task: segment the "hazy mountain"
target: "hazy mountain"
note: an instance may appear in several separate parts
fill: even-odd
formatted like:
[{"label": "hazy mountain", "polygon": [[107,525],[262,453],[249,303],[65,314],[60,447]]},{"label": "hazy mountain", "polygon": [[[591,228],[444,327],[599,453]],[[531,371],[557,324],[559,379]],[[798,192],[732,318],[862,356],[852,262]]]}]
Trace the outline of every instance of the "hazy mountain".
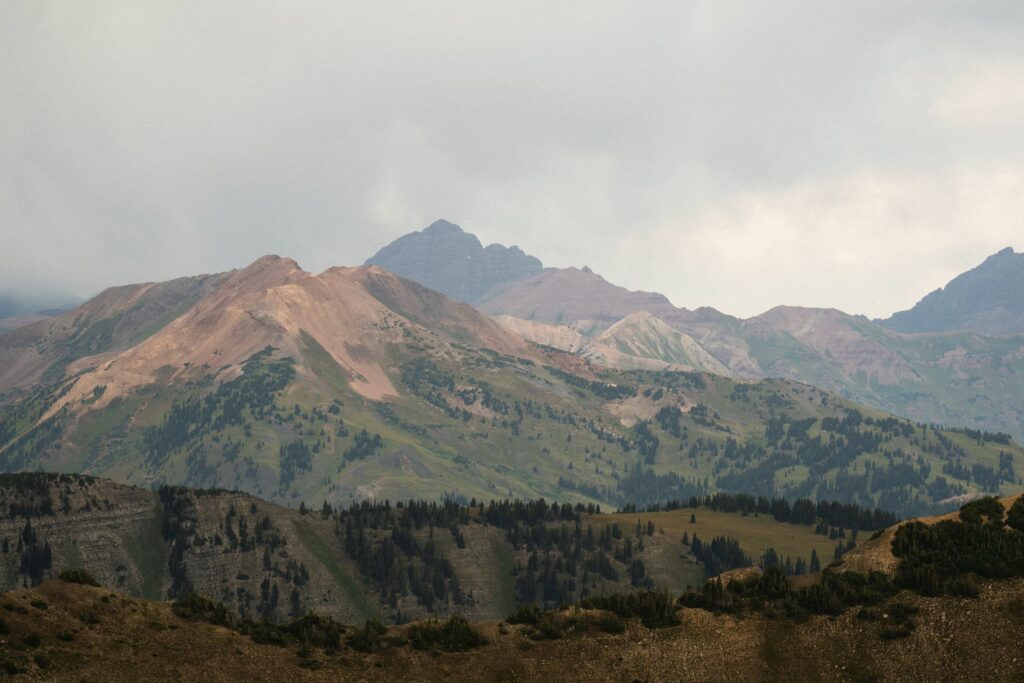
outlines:
[{"label": "hazy mountain", "polygon": [[945,286],[929,294],[909,310],[898,313],[879,323],[893,330],[910,333],[956,331],[969,331],[991,336],[1017,335],[1024,334],[1024,254],[1017,254],[1009,247],[989,257],[977,267],[956,277]]},{"label": "hazy mountain", "polygon": [[49,315],[32,313],[28,314],[17,315],[3,318],[0,318],[0,333],[11,331],[49,318]]},{"label": "hazy mountain", "polygon": [[[665,369],[676,364],[746,378],[781,377],[811,383],[853,400],[925,422],[1007,432],[1024,439],[1024,387],[1014,376],[1024,372],[1024,336],[1010,335],[1024,318],[1024,297],[1020,296],[1023,256],[1006,249],[929,298],[945,299],[947,291],[966,302],[966,291],[983,292],[971,300],[994,302],[989,308],[961,316],[969,321],[940,329],[979,328],[979,332],[958,332],[950,336],[900,334],[892,325],[832,310],[782,306],[744,321],[707,307],[691,310],[675,307],[663,294],[631,291],[611,283],[587,268],[546,269],[526,279],[512,280],[482,295],[475,305],[524,337],[616,368]],[[641,311],[683,334],[676,340],[688,348],[686,361],[659,341],[653,344],[621,334],[626,328],[636,333],[636,326],[620,327],[617,341],[610,345],[597,338],[609,328]]]},{"label": "hazy mountain", "polygon": [[66,292],[51,289],[25,290],[12,290],[0,291],[0,318],[6,318],[31,314],[41,314],[52,315],[69,309],[81,303],[81,298]]},{"label": "hazy mountain", "polygon": [[[781,380],[739,381],[721,376],[706,342],[643,313],[606,327],[576,326],[594,359],[633,358],[632,372],[606,370],[579,356],[532,344],[472,308],[374,266],[306,273],[291,259],[267,256],[236,272],[112,290],[64,316],[0,336],[5,360],[0,409],[0,469],[86,472],[148,487],[161,483],[238,488],[294,507],[301,501],[462,497],[540,497],[617,505],[724,490],[764,495],[827,496],[917,514],[958,495],[1017,489],[1024,456],[1016,445],[999,435],[926,430],[803,384]],[[797,339],[771,317],[761,325],[769,339]],[[686,368],[713,369],[720,375],[673,371]],[[898,454],[876,463],[878,447]],[[882,476],[890,467],[904,473],[888,481]],[[750,343],[751,359],[767,347]],[[719,318],[693,312],[710,326]],[[156,305],[171,297],[179,308]],[[821,360],[807,367],[833,367]]]},{"label": "hazy mountain", "polygon": [[423,230],[405,235],[386,246],[366,261],[366,265],[375,265],[460,301],[474,303],[491,290],[504,284],[527,278],[543,270],[542,263],[515,246],[510,247],[494,244],[483,247],[477,237],[465,232],[458,226],[444,220],[438,220]]},{"label": "hazy mountain", "polygon": [[146,339],[193,305],[223,279],[223,274],[174,279],[167,282],[111,287],[77,308],[0,335],[0,394],[8,390],[27,387],[44,380],[53,381],[63,378],[68,365],[81,358],[124,349]]}]

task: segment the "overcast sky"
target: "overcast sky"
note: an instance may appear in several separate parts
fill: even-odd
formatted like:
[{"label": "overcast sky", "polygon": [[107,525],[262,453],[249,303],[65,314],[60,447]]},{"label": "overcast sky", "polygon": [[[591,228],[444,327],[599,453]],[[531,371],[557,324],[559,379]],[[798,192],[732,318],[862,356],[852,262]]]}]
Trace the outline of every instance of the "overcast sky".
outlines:
[{"label": "overcast sky", "polygon": [[0,5],[0,287],[61,287],[85,296],[109,285],[236,268],[267,252],[293,256],[308,270],[360,263],[393,238],[444,217],[489,241],[519,245],[551,266],[587,265],[619,285],[665,293],[679,306],[709,305],[745,317],[779,304],[830,306],[878,317],[899,310],[1004,246],[1024,249],[1024,2],[594,2],[194,2],[57,2],[4,0]]}]

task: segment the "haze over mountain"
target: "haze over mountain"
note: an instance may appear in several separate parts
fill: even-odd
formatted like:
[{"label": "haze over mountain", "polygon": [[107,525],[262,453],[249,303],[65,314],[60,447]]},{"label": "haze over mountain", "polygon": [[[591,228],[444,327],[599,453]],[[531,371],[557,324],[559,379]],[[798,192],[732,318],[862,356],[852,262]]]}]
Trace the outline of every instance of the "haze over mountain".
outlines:
[{"label": "haze over mountain", "polygon": [[[548,268],[531,277],[510,280],[479,298],[476,305],[508,328],[525,337],[614,367],[657,369],[686,358],[680,365],[747,378],[783,377],[813,384],[848,398],[921,421],[1003,431],[1024,439],[1024,388],[1013,376],[1024,371],[1024,336],[989,336],[970,329],[940,336],[909,337],[876,322],[831,309],[780,306],[752,318],[740,319],[707,307],[691,310],[675,307],[662,294],[629,291],[584,268]],[[1020,256],[1006,251],[990,258],[977,273],[962,275],[971,286],[952,287],[962,308],[974,306],[973,324],[1013,329],[1022,297],[1014,298],[1020,271]],[[671,341],[662,333],[660,343],[650,345],[650,327],[672,327],[684,336]],[[643,334],[635,325],[616,325],[640,311],[647,315]],[[610,347],[598,337],[616,326],[616,343]],[[421,262],[427,280],[444,277]]]},{"label": "haze over mountain", "polygon": [[378,265],[400,276],[417,282],[457,300],[474,304],[496,287],[532,276],[544,269],[540,260],[526,254],[516,246],[509,247],[493,244],[483,247],[475,235],[464,232],[459,226],[442,219],[435,222],[421,231],[410,233],[384,247],[366,261],[366,265]]},{"label": "haze over mountain", "polygon": [[51,314],[69,309],[82,303],[82,299],[66,292],[42,289],[32,291],[14,290],[0,291],[0,319],[5,318],[30,314]]},{"label": "haze over mountain", "polygon": [[1024,334],[1024,254],[1014,253],[1013,248],[1007,247],[974,268],[956,277],[945,286],[930,293],[909,310],[900,312],[878,323],[891,329],[906,333],[961,331],[968,331],[991,336],[1017,335]]}]

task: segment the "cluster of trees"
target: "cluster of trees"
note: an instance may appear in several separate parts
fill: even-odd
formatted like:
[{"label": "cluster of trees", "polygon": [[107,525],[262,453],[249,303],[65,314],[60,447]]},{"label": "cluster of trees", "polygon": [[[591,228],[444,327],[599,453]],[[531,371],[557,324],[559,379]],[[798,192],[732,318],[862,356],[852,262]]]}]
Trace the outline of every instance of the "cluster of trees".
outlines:
[{"label": "cluster of trees", "polygon": [[972,577],[1003,578],[1024,576],[1024,498],[1019,498],[1007,514],[1002,504],[997,499],[989,497],[974,501],[962,507],[959,521],[944,520],[932,525],[915,522],[900,526],[892,543],[893,553],[901,560],[896,573],[896,583],[925,595],[947,594],[973,596],[979,592]]},{"label": "cluster of trees", "polygon": [[373,455],[383,448],[384,443],[380,434],[369,434],[366,429],[362,429],[354,438],[352,442],[343,454],[343,464],[352,461],[364,459]]},{"label": "cluster of trees", "polygon": [[[17,550],[20,554],[19,573],[25,576],[30,586],[42,582],[46,571],[52,568],[52,552],[48,541],[40,539],[33,528],[29,518],[18,537]],[[3,550],[5,554],[9,551],[6,538],[3,543]]]},{"label": "cluster of trees", "polygon": [[706,577],[715,577],[728,570],[752,566],[753,563],[749,555],[742,550],[739,543],[736,539],[720,536],[715,537],[709,542],[702,542],[695,533],[692,539],[684,539],[684,543],[688,540],[691,553],[705,566]]},{"label": "cluster of trees", "polygon": [[336,517],[336,528],[348,554],[358,563],[361,572],[377,587],[384,601],[399,609],[402,596],[415,595],[418,604],[434,612],[472,603],[472,596],[465,594],[442,548],[465,547],[465,527],[476,523],[502,529],[515,554],[512,574],[518,603],[551,606],[569,603],[598,589],[602,590],[628,580],[630,586],[642,588],[652,585],[639,554],[643,549],[643,537],[655,533],[653,524],[638,527],[632,536],[615,524],[584,524],[584,514],[600,514],[600,506],[548,503],[542,499],[529,501],[509,500],[460,504],[452,500],[428,503],[411,501],[395,505],[365,501],[337,513],[325,505],[321,514]]},{"label": "cluster of trees", "polygon": [[146,428],[142,435],[142,445],[148,466],[158,466],[172,453],[198,441],[206,434],[220,431],[230,426],[245,426],[249,421],[266,419],[279,411],[276,401],[278,394],[291,383],[295,375],[292,359],[272,359],[273,348],[268,346],[248,359],[243,365],[242,374],[236,379],[223,383],[215,390],[204,395],[175,401],[160,424]]},{"label": "cluster of trees", "polygon": [[282,490],[287,489],[294,480],[297,473],[311,471],[313,454],[311,448],[301,439],[284,443],[279,449],[279,485]]},{"label": "cluster of trees", "polygon": [[589,380],[552,366],[546,366],[546,370],[559,379],[570,385],[586,391],[600,398],[607,400],[617,400],[631,397],[636,395],[638,389],[634,386],[603,382],[599,380]]},{"label": "cluster of trees", "polygon": [[[776,521],[807,525],[821,523],[827,526],[868,531],[890,527],[899,520],[893,513],[877,508],[863,508],[856,504],[825,500],[814,501],[803,497],[791,503],[786,498],[771,498],[741,494],[716,493],[711,495],[695,495],[685,499],[674,499],[644,507],[643,511],[654,511],[706,507],[712,510],[746,515],[757,514],[770,514]],[[636,511],[638,506],[626,506],[623,511]]]},{"label": "cluster of trees", "polygon": [[710,490],[707,478],[702,480],[687,478],[673,472],[658,474],[651,468],[639,463],[631,468],[628,464],[624,467],[623,474],[617,479],[615,495],[605,494],[604,498],[619,502],[625,509],[631,507],[644,507],[652,509],[666,501],[684,500],[706,495]]},{"label": "cluster of trees", "polygon": [[[471,604],[473,598],[464,593],[451,563],[439,546],[434,534],[449,534],[462,521],[468,522],[468,509],[451,502],[439,503],[412,502],[392,508],[389,502],[373,503],[363,501],[336,515],[336,533],[342,537],[346,553],[355,560],[362,574],[376,585],[382,599],[393,608],[397,608],[402,597],[412,595],[428,612],[447,611],[448,607]],[[453,538],[458,545],[459,537],[454,533]]]}]

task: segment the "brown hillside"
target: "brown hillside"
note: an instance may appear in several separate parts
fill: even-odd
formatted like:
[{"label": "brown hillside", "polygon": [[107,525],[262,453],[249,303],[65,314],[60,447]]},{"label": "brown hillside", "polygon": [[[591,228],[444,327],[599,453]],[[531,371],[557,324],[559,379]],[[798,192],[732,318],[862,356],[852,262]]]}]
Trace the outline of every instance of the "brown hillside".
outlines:
[{"label": "brown hillside", "polygon": [[73,310],[24,326],[0,336],[0,392],[33,384],[44,378],[57,379],[63,377],[65,365],[80,358],[124,349],[137,343],[169,322],[216,287],[227,276],[218,274],[181,278],[161,283],[148,283],[110,288]]},{"label": "brown hillside", "polygon": [[[916,631],[907,638],[889,641],[878,639],[877,625],[857,618],[852,610],[838,618],[816,617],[802,623],[753,616],[738,618],[689,609],[680,610],[681,626],[649,631],[633,621],[620,636],[588,632],[553,641],[530,641],[521,626],[501,628],[493,623],[478,626],[490,643],[467,653],[439,654],[418,651],[398,641],[375,654],[363,654],[345,646],[335,655],[316,649],[303,654],[297,645],[261,645],[231,629],[176,617],[169,603],[133,599],[101,589],[55,581],[0,596],[7,633],[0,636],[0,655],[5,670],[20,672],[19,680],[78,681],[570,681],[647,682],[688,681],[1012,681],[1024,677],[1024,656],[1019,637],[1024,624],[1024,583],[1019,580],[985,584],[980,600],[908,598],[921,610]],[[392,627],[388,636],[402,636],[408,629]]]},{"label": "brown hillside", "polygon": [[317,342],[346,373],[353,389],[366,398],[377,400],[398,395],[385,370],[387,348],[405,343],[405,328],[414,328],[445,343],[460,342],[508,354],[528,355],[527,343],[469,307],[375,267],[333,268],[318,275],[304,271],[291,259],[267,256],[229,275],[191,308],[148,339],[120,353],[80,359],[70,367],[70,372],[85,372],[65,398],[52,406],[49,415],[68,404],[82,410],[81,401],[99,387],[107,387],[92,409],[101,408],[138,387],[195,373],[197,369],[216,374],[222,379],[236,375],[241,362],[270,345],[286,356],[301,359],[305,334]]}]

